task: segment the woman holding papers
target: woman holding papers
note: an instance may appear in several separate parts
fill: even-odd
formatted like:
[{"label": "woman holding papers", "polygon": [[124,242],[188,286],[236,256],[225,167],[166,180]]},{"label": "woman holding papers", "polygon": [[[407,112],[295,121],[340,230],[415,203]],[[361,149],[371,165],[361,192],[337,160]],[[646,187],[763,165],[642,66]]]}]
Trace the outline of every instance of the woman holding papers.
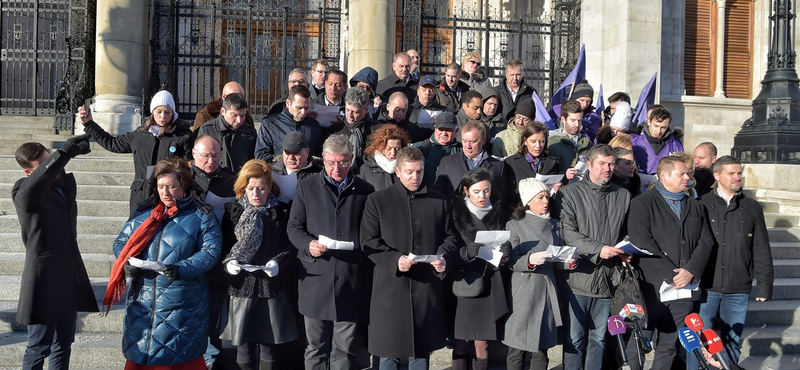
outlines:
[{"label": "woman holding papers", "polygon": [[[125,369],[148,369],[154,366],[166,369],[205,369],[203,355],[207,347],[208,301],[208,287],[206,274],[219,259],[222,240],[219,224],[212,208],[193,195],[193,182],[190,168],[184,160],[171,158],[157,163],[149,180],[149,191],[154,194],[138,206],[114,243],[113,249],[117,259],[113,267],[104,301],[106,312],[115,301],[119,300],[125,288],[125,275],[131,278],[126,300],[122,348],[127,361]],[[140,267],[133,267],[129,259]]]},{"label": "woman holding papers", "polygon": [[375,191],[381,190],[389,187],[394,184],[396,180],[395,171],[396,159],[398,151],[407,146],[410,142],[409,136],[406,131],[395,125],[384,125],[370,135],[368,146],[364,151],[365,158],[364,162],[358,169],[358,176],[374,187]]},{"label": "woman holding papers", "polygon": [[[233,187],[238,201],[226,204],[226,211],[222,223],[224,246],[231,249],[223,261],[226,271],[232,276],[228,291],[229,297],[228,304],[224,305],[221,320],[221,339],[228,340],[237,348],[237,362],[242,369],[271,369],[275,363],[278,344],[296,340],[298,336],[293,309],[288,296],[286,282],[281,274],[291,260],[290,251],[291,245],[285,232],[289,209],[284,203],[278,202],[277,198],[280,194],[280,189],[272,180],[272,167],[262,160],[249,160],[240,171]],[[257,343],[260,347],[260,366],[254,366],[251,345]]]},{"label": "woman holding papers", "polygon": [[562,325],[559,305],[557,295],[554,268],[575,268],[577,259],[574,254],[566,258],[563,263],[553,262],[553,254],[547,251],[549,246],[559,246],[564,245],[560,221],[550,218],[548,189],[545,184],[534,178],[520,180],[519,192],[524,205],[515,210],[512,221],[507,222],[506,228],[510,233],[511,254],[508,264],[513,272],[511,280],[511,313],[506,322],[503,343],[508,346],[507,370],[522,370],[525,352],[531,353],[530,369],[548,369],[547,349],[556,345],[557,337],[557,327]]},{"label": "woman holding papers", "polygon": [[[474,345],[475,359],[472,360],[472,370],[485,370],[488,366],[488,341],[497,340],[500,320],[508,311],[508,307],[503,280],[497,266],[478,256],[483,244],[475,242],[479,233],[491,230],[503,230],[509,212],[499,206],[499,197],[492,190],[492,174],[485,169],[479,168],[466,172],[461,179],[453,201],[452,212],[453,223],[461,240],[457,270],[469,270],[482,276],[484,289],[475,297],[458,297],[455,313],[453,364],[453,370],[468,370],[470,353]],[[509,256],[511,246],[505,244],[496,251],[503,254],[498,262],[502,264]]]},{"label": "woman holding papers", "polygon": [[[518,183],[525,178],[531,178],[539,176],[552,175],[557,175],[561,173],[562,168],[557,158],[549,156],[546,150],[548,135],[548,129],[543,123],[537,122],[533,122],[523,129],[521,141],[517,152],[505,159],[505,176],[508,176],[506,183],[513,187],[515,194],[511,204],[516,205],[520,201],[518,189]],[[557,184],[553,187],[557,190],[561,184]]]}]

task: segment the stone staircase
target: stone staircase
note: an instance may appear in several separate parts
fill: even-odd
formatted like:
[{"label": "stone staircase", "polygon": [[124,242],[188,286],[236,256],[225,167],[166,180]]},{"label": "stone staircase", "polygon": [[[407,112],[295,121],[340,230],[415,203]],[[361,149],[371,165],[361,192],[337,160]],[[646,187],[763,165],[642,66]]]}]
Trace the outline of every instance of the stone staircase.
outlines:
[{"label": "stone staircase", "polygon": [[[751,301],[745,330],[741,364],[748,369],[800,369],[800,193],[757,190],[748,192],[748,196],[756,197],[763,205],[769,230],[775,269],[774,301],[762,303]],[[16,322],[16,309],[25,252],[20,236],[20,228],[10,196],[13,183],[24,175],[13,157],[14,150],[24,141],[38,141],[51,148],[58,148],[69,135],[52,135],[51,118],[9,117],[0,116],[0,206],[0,370],[19,369],[27,340],[25,327]],[[102,300],[113,259],[111,246],[128,215],[129,186],[133,178],[133,163],[130,155],[119,155],[110,153],[92,143],[92,154],[71,160],[66,171],[74,173],[78,184],[78,243],[98,300]],[[70,367],[77,370],[120,369],[125,362],[121,352],[121,336],[124,308],[119,305],[113,308],[107,317],[84,313],[79,314],[76,338]],[[433,370],[450,367],[450,349],[433,352],[431,363]],[[560,346],[549,350],[551,368],[561,369]],[[498,369],[504,366],[491,366]]]}]

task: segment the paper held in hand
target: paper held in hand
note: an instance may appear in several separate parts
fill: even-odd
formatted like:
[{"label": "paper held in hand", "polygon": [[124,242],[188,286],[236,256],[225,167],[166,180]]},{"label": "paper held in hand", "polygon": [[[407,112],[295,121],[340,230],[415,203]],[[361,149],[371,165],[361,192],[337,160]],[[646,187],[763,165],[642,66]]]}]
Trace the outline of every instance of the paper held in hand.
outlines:
[{"label": "paper held in hand", "polygon": [[430,263],[434,262],[438,260],[443,256],[442,254],[436,255],[416,255],[412,253],[409,253],[407,257],[410,260],[417,262],[426,263]]},{"label": "paper held in hand", "polygon": [[430,129],[434,128],[436,117],[443,112],[441,111],[437,111],[425,109],[422,109],[419,114],[417,124],[417,126]]},{"label": "paper held in hand", "polygon": [[546,175],[538,174],[534,177],[548,186],[548,189],[552,190],[555,185],[561,183],[564,177],[564,175],[563,174],[551,175]]},{"label": "paper held in hand", "polygon": [[641,249],[637,247],[627,240],[623,240],[615,245],[614,247],[622,250],[624,253],[629,254],[650,255],[651,257],[653,254],[646,250]]},{"label": "paper held in hand", "polygon": [[131,265],[131,266],[139,268],[145,270],[158,271],[165,268],[166,266],[163,262],[153,261],[144,260],[133,257],[128,257],[128,261]]},{"label": "paper held in hand", "polygon": [[584,175],[587,171],[587,166],[586,162],[578,161],[574,168],[578,171],[577,172],[576,176],[571,179],[570,183],[578,182],[582,180]]},{"label": "paper held in hand", "polygon": [[322,127],[330,127],[334,123],[339,121],[340,107],[338,106],[329,106],[318,104],[314,104],[314,111],[318,113],[317,120]]},{"label": "paper held in hand", "polygon": [[680,299],[691,298],[692,292],[698,290],[700,282],[699,281],[695,284],[690,284],[683,288],[679,289],[675,289],[673,286],[662,281],[662,284],[659,290],[661,302],[666,302]]},{"label": "paper held in hand", "polygon": [[577,247],[565,246],[559,246],[549,245],[545,252],[552,254],[553,257],[548,260],[551,262],[566,262],[567,259],[574,255],[576,255]]},{"label": "paper held in hand", "polygon": [[354,242],[346,241],[342,241],[334,240],[330,238],[320,234],[318,242],[326,246],[330,250],[354,250]]},{"label": "paper held in hand", "polygon": [[510,231],[478,231],[474,242],[483,245],[479,250],[477,257],[486,260],[496,267],[499,266],[503,256],[499,249],[502,244],[508,241],[510,237]]}]

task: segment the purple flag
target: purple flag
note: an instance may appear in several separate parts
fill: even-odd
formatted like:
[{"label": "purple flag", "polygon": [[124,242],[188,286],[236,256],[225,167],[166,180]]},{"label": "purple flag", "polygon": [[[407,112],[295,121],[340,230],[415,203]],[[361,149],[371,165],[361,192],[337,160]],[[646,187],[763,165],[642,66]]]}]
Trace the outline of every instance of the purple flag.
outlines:
[{"label": "purple flag", "polygon": [[632,120],[637,126],[643,126],[647,121],[647,109],[654,104],[656,91],[656,87],[657,71],[647,84],[643,88],[638,100],[636,107],[636,112]]},{"label": "purple flag", "polygon": [[553,130],[557,128],[552,117],[547,113],[547,110],[542,100],[536,91],[534,91],[532,97],[536,109],[536,113],[534,121],[543,122],[549,129]]},{"label": "purple flag", "polygon": [[601,120],[601,125],[605,120],[604,113],[605,107],[605,103],[603,93],[603,87],[600,83],[598,97],[596,104],[596,108],[595,113]]},{"label": "purple flag", "polygon": [[585,46],[582,44],[578,59],[573,69],[553,95],[550,101],[551,115],[555,120],[560,112],[554,116],[552,114],[557,113],[552,110],[556,105],[560,105],[569,98],[569,96],[574,88],[574,86],[578,84],[585,79],[585,71],[586,67],[585,58]]}]

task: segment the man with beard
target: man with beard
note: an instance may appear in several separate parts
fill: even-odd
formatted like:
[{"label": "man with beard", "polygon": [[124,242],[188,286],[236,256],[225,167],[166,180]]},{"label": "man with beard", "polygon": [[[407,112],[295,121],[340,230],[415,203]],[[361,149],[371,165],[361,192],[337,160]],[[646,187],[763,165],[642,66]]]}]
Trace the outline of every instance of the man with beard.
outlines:
[{"label": "man with beard", "polygon": [[446,66],[444,76],[439,84],[437,94],[437,99],[438,103],[454,114],[457,114],[460,106],[461,98],[462,94],[470,89],[469,85],[463,81],[460,80],[461,66],[456,63],[452,63]]},{"label": "man with beard", "polygon": [[207,122],[195,131],[196,136],[210,135],[216,138],[221,144],[221,167],[227,168],[236,173],[248,160],[253,159],[256,146],[257,134],[255,127],[246,124],[246,118],[248,114],[248,103],[242,95],[234,93],[227,96],[223,102],[219,117]]},{"label": "man with beard", "polygon": [[641,172],[652,175],[656,174],[658,164],[660,159],[677,152],[683,152],[684,149],[682,144],[670,128],[672,117],[671,113],[665,107],[657,107],[648,114],[647,123],[641,134],[632,134],[633,150],[635,158]]},{"label": "man with beard", "polygon": [[389,96],[387,105],[381,111],[379,115],[373,131],[378,129],[387,124],[393,124],[404,130],[409,136],[412,142],[425,140],[431,133],[432,130],[420,127],[406,119],[408,114],[409,102],[405,94],[401,92],[396,92]]},{"label": "man with beard", "polygon": [[415,89],[417,85],[417,80],[411,78],[410,71],[410,66],[411,60],[408,54],[402,52],[395,55],[392,65],[393,73],[389,76],[379,81],[376,89],[378,94],[385,96],[389,96],[398,91],[403,92],[406,96],[409,102],[414,101],[416,94]]},{"label": "man with beard", "polygon": [[695,171],[694,173],[694,177],[697,183],[695,187],[698,197],[701,197],[711,191],[711,188],[715,181],[712,170],[712,166],[717,159],[717,148],[712,142],[704,142],[696,146],[693,153]]},{"label": "man with beard", "polygon": [[523,77],[523,63],[521,59],[513,59],[506,64],[506,76],[501,80],[500,85],[496,88],[498,97],[500,98],[503,111],[502,114],[508,120],[514,117],[517,106],[523,99],[531,99],[534,89],[526,84]]},{"label": "man with beard", "polygon": [[568,178],[570,179],[576,175],[577,171],[574,167],[583,155],[592,147],[593,143],[583,132],[583,112],[579,103],[574,100],[569,100],[562,105],[560,118],[561,128],[550,131],[548,141],[548,153],[559,160],[562,170],[566,172]]}]

